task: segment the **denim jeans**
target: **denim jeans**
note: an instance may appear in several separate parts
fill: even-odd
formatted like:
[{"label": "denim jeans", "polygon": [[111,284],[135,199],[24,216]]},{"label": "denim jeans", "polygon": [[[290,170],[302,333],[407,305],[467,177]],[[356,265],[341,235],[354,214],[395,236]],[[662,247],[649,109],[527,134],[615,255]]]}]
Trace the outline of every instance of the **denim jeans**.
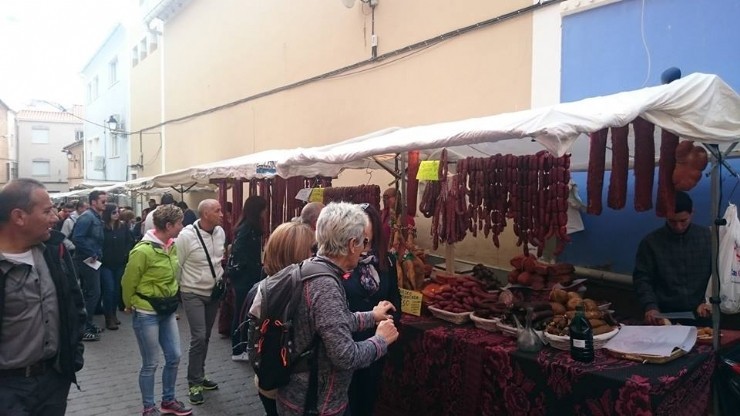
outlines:
[{"label": "denim jeans", "polygon": [[50,416],[64,416],[67,405],[67,399],[70,387],[71,381],[63,376],[55,370],[49,370],[45,374],[35,377],[21,377],[17,376],[7,377],[0,377],[0,415],[27,416],[37,415]]},{"label": "denim jeans", "polygon": [[103,310],[105,315],[108,316],[115,314],[121,300],[121,279],[125,268],[125,264],[120,266],[102,266],[100,269],[100,273],[102,292]]},{"label": "denim jeans", "polygon": [[159,362],[160,350],[164,353],[165,363],[162,373],[162,382],[163,388],[162,401],[170,401],[175,400],[175,387],[179,362],[181,355],[179,333],[174,313],[164,316],[134,312],[132,325],[137,339],[142,359],[142,365],[139,376],[139,382],[144,408],[155,406],[154,393],[154,383],[155,372]]},{"label": "denim jeans", "polygon": [[93,320],[101,295],[101,288],[100,269],[96,270],[86,264],[82,260],[78,260],[75,262],[84,298],[85,306],[87,313],[86,332],[92,330]]}]

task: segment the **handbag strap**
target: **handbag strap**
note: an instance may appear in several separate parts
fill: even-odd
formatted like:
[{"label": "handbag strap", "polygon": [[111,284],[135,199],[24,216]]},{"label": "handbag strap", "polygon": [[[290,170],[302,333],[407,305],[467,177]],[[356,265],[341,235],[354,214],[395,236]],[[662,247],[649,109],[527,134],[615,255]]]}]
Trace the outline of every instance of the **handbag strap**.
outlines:
[{"label": "handbag strap", "polygon": [[217,279],[214,267],[211,260],[210,255],[199,230],[199,225],[197,223],[193,224],[193,225],[199,240],[204,251],[213,277],[215,281]]}]

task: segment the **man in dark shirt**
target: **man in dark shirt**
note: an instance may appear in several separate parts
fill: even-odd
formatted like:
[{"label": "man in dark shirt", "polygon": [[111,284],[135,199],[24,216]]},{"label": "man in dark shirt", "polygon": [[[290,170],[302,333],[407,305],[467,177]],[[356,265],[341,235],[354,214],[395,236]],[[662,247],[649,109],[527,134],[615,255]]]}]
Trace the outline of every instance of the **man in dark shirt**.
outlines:
[{"label": "man in dark shirt", "polygon": [[107,194],[102,191],[92,191],[89,195],[89,209],[79,217],[73,229],[72,240],[75,246],[75,263],[82,287],[86,308],[88,314],[85,333],[83,337],[83,341],[99,341],[102,329],[92,321],[101,296],[101,284],[99,263],[102,259],[102,254],[104,239],[104,226],[101,216],[107,202]]},{"label": "man in dark shirt", "polygon": [[16,179],[7,184],[0,192],[0,414],[19,415],[65,415],[70,383],[76,383],[75,373],[83,367],[82,329],[85,321],[85,311],[72,260],[63,245],[64,235],[59,231],[49,229],[52,221],[52,204],[43,184],[31,179]]},{"label": "man in dark shirt", "polygon": [[645,313],[644,317],[646,322],[653,325],[660,325],[663,321],[657,316],[662,313],[691,311],[703,319],[711,315],[711,306],[705,302],[705,294],[708,281],[711,274],[711,236],[709,228],[692,224],[693,202],[686,192],[677,191],[675,198],[675,211],[667,213],[665,225],[647,235],[641,242],[638,249],[633,277],[633,285]]}]

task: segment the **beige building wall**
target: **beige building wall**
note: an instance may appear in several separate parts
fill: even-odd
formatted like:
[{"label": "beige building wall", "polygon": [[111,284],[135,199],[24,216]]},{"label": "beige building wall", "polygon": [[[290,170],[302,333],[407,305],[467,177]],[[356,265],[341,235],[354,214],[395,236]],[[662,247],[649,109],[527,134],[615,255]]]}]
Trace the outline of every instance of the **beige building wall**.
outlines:
[{"label": "beige building wall", "polygon": [[85,161],[84,154],[84,142],[80,140],[72,144],[67,146],[63,149],[67,151],[68,167],[68,175],[67,177],[70,188],[73,188],[84,181],[84,165]]},{"label": "beige building wall", "polygon": [[11,154],[10,140],[14,140],[14,133],[9,127],[9,119],[8,114],[9,110],[1,100],[0,103],[0,187],[9,181],[9,164],[15,160],[15,155]]},{"label": "beige building wall", "polygon": [[[155,50],[148,50],[145,58],[137,59],[131,70],[131,109],[131,124],[130,131],[134,133],[128,137],[130,149],[130,172],[136,172],[137,177],[149,177],[163,172],[162,167],[161,151],[163,140],[164,128],[156,128],[141,132],[141,129],[159,124],[162,117],[162,106],[160,77],[162,46],[160,42]],[[151,34],[142,30],[133,32],[130,38],[137,46],[141,45],[141,40]]]},{"label": "beige building wall", "polygon": [[[167,125],[165,149],[145,145],[144,159],[163,156],[166,171],[269,149],[320,145],[335,142],[391,126],[427,124],[526,109],[531,107],[532,53],[532,12],[527,13],[449,39],[430,47],[386,59],[337,76],[310,83],[189,120]],[[227,0],[217,2],[193,1],[164,24],[164,44],[155,54],[163,53],[164,119],[169,120],[203,111],[370,59],[372,17],[369,7],[358,1],[353,9],[346,9],[339,0],[319,2],[275,2]],[[464,2],[397,1],[381,1],[374,14],[379,55],[532,5],[531,0],[472,0]],[[158,76],[153,54],[132,71],[132,107],[133,129],[158,123]],[[457,257],[492,264],[504,264],[520,250],[511,243],[497,251],[491,242],[470,238],[457,245]],[[367,183],[366,173],[343,174],[336,185]],[[419,242],[428,248],[428,221],[419,219]],[[370,180],[384,187],[391,181],[387,174],[377,171]],[[137,159],[136,139],[132,137],[132,164]],[[146,166],[145,177],[155,171]]]}]

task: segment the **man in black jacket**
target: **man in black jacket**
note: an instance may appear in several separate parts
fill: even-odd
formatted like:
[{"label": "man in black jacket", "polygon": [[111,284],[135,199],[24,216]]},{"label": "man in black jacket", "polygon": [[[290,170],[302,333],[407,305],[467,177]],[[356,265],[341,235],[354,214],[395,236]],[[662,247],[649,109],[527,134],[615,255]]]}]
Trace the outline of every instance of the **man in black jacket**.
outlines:
[{"label": "man in black jacket", "polygon": [[64,234],[49,229],[52,213],[52,204],[43,184],[31,179],[16,179],[7,184],[0,192],[0,393],[1,413],[31,415],[64,415],[71,383],[76,383],[76,374],[83,366],[83,346],[81,341],[86,315],[72,260],[63,245]]},{"label": "man in black jacket", "polygon": [[711,272],[711,234],[708,227],[692,224],[693,202],[686,192],[676,191],[674,212],[667,213],[665,225],[647,235],[641,242],[638,249],[633,277],[633,284],[639,301],[645,312],[644,320],[650,325],[662,325],[660,313],[683,312],[693,312],[697,318],[709,318],[711,311],[710,305],[705,302],[705,292]]}]

